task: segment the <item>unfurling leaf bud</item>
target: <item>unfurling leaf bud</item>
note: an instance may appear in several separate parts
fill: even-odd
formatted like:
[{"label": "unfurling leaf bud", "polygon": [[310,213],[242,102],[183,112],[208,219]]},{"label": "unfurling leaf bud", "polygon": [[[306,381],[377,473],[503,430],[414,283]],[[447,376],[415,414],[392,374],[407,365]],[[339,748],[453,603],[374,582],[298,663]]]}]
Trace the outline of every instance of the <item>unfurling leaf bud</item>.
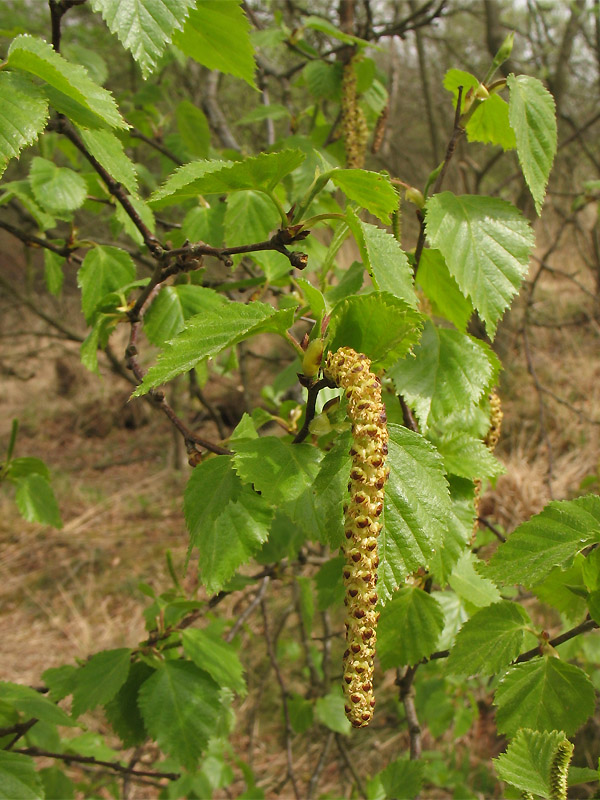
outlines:
[{"label": "unfurling leaf bud", "polygon": [[318,338],[311,341],[307,347],[303,359],[302,366],[304,375],[308,377],[314,377],[320,370],[324,347],[324,343],[323,339]]},{"label": "unfurling leaf bud", "polygon": [[475,91],[475,97],[481,99],[486,99],[490,97],[489,92],[487,88],[484,84],[480,83]]},{"label": "unfurling leaf bud", "polygon": [[348,415],[352,423],[353,445],[351,450],[352,462],[349,487],[350,497],[345,510],[345,538],[342,550],[346,557],[343,575],[346,593],[346,647],[343,666],[343,682],[346,715],[354,727],[364,727],[371,721],[375,704],[373,689],[373,661],[375,653],[376,629],[379,613],[375,610],[378,598],[376,589],[378,564],[377,539],[381,529],[380,517],[383,512],[384,485],[389,473],[384,464],[388,449],[388,439],[385,409],[381,399],[381,383],[370,370],[371,362],[366,356],[345,346],[334,353],[329,352],[324,373],[326,377],[345,390],[348,403]]},{"label": "unfurling leaf bud", "polygon": [[494,65],[499,66],[510,58],[512,52],[514,40],[514,32],[510,32],[507,36],[494,57]]},{"label": "unfurling leaf bud", "polygon": [[408,187],[405,192],[405,196],[406,200],[414,204],[418,209],[423,209],[425,204],[425,199],[423,194],[420,190],[415,187]]}]

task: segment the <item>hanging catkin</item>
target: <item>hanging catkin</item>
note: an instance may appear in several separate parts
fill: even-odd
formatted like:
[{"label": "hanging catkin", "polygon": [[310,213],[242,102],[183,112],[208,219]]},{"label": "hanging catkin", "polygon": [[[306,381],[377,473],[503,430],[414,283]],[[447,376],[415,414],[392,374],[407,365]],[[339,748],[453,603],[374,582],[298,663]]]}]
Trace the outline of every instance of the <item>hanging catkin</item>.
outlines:
[{"label": "hanging catkin", "polygon": [[365,356],[345,346],[333,353],[329,353],[324,373],[327,378],[345,390],[348,401],[348,415],[352,423],[353,446],[350,452],[352,459],[349,488],[350,498],[345,510],[345,540],[342,547],[346,560],[343,572],[347,613],[346,630],[346,650],[344,654],[343,681],[346,714],[354,727],[364,727],[371,721],[375,704],[373,689],[373,662],[375,653],[378,597],[376,590],[378,559],[377,538],[381,529],[380,516],[383,512],[384,488],[388,473],[384,463],[389,448],[385,410],[381,398],[381,381],[370,371],[371,361]]},{"label": "hanging catkin", "polygon": [[341,124],[346,152],[346,167],[351,168],[363,168],[365,159],[365,152],[369,133],[365,115],[359,105],[357,97],[357,80],[352,59],[344,65],[342,84],[341,117]]},{"label": "hanging catkin", "polygon": [[[485,445],[488,447],[489,451],[493,453],[500,437],[503,415],[501,401],[496,391],[495,389],[489,394],[490,408],[490,426],[484,440]],[[474,540],[479,528],[479,521],[478,523],[481,489],[482,485],[481,478],[474,479],[475,493],[474,499],[475,515],[472,537]]]}]

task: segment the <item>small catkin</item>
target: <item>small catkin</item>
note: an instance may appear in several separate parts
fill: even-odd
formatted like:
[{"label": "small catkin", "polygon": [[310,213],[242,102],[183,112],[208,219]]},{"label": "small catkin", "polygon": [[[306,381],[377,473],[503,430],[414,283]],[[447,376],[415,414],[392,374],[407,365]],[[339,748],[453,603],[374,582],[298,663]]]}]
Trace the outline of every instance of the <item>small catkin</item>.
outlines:
[{"label": "small catkin", "polygon": [[[503,415],[501,401],[496,391],[495,389],[489,394],[490,408],[490,425],[484,441],[490,452],[493,453],[500,437]],[[474,540],[479,528],[478,518],[482,483],[477,477],[474,481],[475,491],[474,499],[475,513],[475,518],[472,536]]]},{"label": "small catkin", "polygon": [[382,527],[379,518],[383,511],[384,486],[388,476],[385,461],[388,450],[388,438],[385,409],[381,399],[381,382],[370,370],[371,362],[365,355],[345,346],[333,353],[329,353],[324,372],[325,376],[343,389],[348,400],[348,415],[352,423],[353,444],[350,453],[352,460],[349,488],[350,497],[345,509],[345,541],[342,548],[346,561],[343,571],[347,614],[343,677],[346,715],[354,727],[364,727],[371,721],[375,704],[373,682],[376,629],[379,614],[376,610],[378,596],[376,592],[378,559],[377,538]]},{"label": "small catkin", "polygon": [[569,740],[565,739],[559,744],[553,760],[550,772],[550,800],[567,800],[567,789],[569,765],[573,754],[574,746]]},{"label": "small catkin", "polygon": [[349,61],[344,67],[342,83],[341,125],[346,152],[346,167],[351,168],[360,168],[364,167],[365,153],[369,132],[365,116],[358,103],[357,94],[357,80],[353,62]]}]

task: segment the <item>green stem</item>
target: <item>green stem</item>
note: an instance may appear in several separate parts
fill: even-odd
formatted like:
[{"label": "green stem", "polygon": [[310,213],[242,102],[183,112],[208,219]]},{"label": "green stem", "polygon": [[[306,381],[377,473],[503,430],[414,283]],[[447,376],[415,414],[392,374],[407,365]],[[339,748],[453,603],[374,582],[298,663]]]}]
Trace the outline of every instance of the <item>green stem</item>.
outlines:
[{"label": "green stem", "polygon": [[264,193],[269,197],[276,207],[280,216],[281,220],[282,228],[286,229],[289,225],[289,221],[286,213],[284,207],[272,191],[268,191]]},{"label": "green stem", "polygon": [[309,218],[301,223],[303,228],[308,228],[320,221],[330,219],[338,219],[345,220],[346,218],[344,214],[338,213],[322,213]]}]

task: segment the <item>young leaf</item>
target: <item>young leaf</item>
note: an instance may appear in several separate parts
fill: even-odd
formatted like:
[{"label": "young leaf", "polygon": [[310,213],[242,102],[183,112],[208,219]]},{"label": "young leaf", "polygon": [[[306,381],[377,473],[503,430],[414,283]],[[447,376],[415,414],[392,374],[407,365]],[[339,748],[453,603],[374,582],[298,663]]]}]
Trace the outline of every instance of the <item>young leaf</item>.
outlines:
[{"label": "young leaf", "polygon": [[68,168],[56,166],[52,161],[36,156],[32,161],[29,176],[30,183],[35,197],[39,204],[53,213],[58,214],[75,210],[83,205],[87,192],[87,185],[80,174]]},{"label": "young leaf", "polygon": [[76,684],[76,676],[78,672],[78,668],[70,664],[65,664],[60,667],[46,669],[42,674],[43,679],[50,691],[50,695],[55,702],[58,702],[73,692]]},{"label": "young leaf", "polygon": [[12,800],[42,800],[44,793],[41,781],[36,769],[35,761],[29,756],[17,753],[0,750],[0,789],[3,797]]},{"label": "young leaf", "polygon": [[391,224],[390,214],[398,209],[399,201],[398,194],[387,175],[360,169],[337,169],[328,174],[330,179],[335,186],[342,190],[348,199],[355,202],[386,224]]},{"label": "young leaf", "polygon": [[[504,150],[513,149],[516,145],[514,132],[509,122],[508,104],[497,94],[492,94],[478,105],[466,125],[467,140],[500,145]],[[479,85],[479,80],[469,73],[458,69],[450,69],[444,77],[444,87],[454,95],[454,107],[456,107],[459,84],[463,87],[462,99],[463,107],[466,95],[469,89],[476,89]]]},{"label": "young leaf", "polygon": [[473,313],[473,308],[470,302],[461,292],[456,281],[450,273],[443,257],[440,251],[432,248],[425,248],[422,253],[416,278],[416,282],[420,285],[427,297],[431,302],[434,313],[452,322],[459,331],[465,333],[469,321]]},{"label": "young leaf", "polygon": [[290,723],[294,732],[300,734],[304,733],[312,726],[314,718],[314,707],[312,702],[297,694],[291,694],[288,698],[287,702],[290,719]]},{"label": "young leaf", "polygon": [[256,439],[236,442],[236,453],[234,457],[235,469],[242,480],[253,485],[269,503],[276,506],[295,500],[306,490],[312,487],[319,469],[319,463],[322,455],[319,450],[308,444],[294,444],[272,436],[267,436]]},{"label": "young leaf", "polygon": [[62,528],[62,522],[58,505],[51,486],[43,475],[32,473],[18,480],[15,498],[16,503],[23,518],[29,522],[36,522],[58,528]]},{"label": "young leaf", "polygon": [[[406,758],[400,758],[392,762],[388,766],[369,781],[368,788],[368,797],[380,799],[389,798],[412,798],[418,795],[421,790],[424,766],[422,761],[411,761]],[[376,791],[381,786],[382,796]]]},{"label": "young leaf", "polygon": [[50,476],[49,470],[43,461],[34,457],[21,457],[19,458],[11,458],[6,466],[8,467],[7,478],[14,481],[32,474],[38,474],[49,480]]},{"label": "young leaf", "polygon": [[414,586],[405,586],[398,591],[382,609],[378,625],[377,642],[377,653],[383,670],[406,665],[413,666],[433,652],[444,626],[444,615],[441,607],[433,596]]},{"label": "young leaf", "polygon": [[214,732],[222,712],[218,686],[209,675],[191,662],[177,661],[166,661],[140,688],[138,703],[147,729],[162,750],[175,758],[189,770],[194,770],[203,751]]},{"label": "young leaf", "polygon": [[293,324],[294,308],[277,311],[271,306],[257,301],[246,305],[236,302],[229,302],[216,310],[208,310],[189,319],[183,331],[166,345],[159,357],[157,364],[149,369],[143,381],[132,396],[139,396],[145,394],[152,388],[170,380],[177,375],[188,371],[204,358],[216,355],[222,350],[258,333],[277,333],[281,335]]},{"label": "young leaf", "polygon": [[348,224],[358,244],[363,264],[371,276],[376,289],[387,292],[406,301],[411,307],[416,307],[416,298],[413,282],[412,271],[407,258],[395,237],[378,227],[360,220],[352,209],[347,209],[347,216]]},{"label": "young leaf", "polygon": [[209,288],[190,284],[177,284],[172,286],[163,286],[147,311],[144,316],[144,330],[149,340],[157,346],[162,346],[180,332],[183,328],[187,319],[206,310],[217,310],[228,302],[226,298]]},{"label": "young leaf", "polygon": [[144,78],[148,77],[154,70],[167,45],[171,40],[173,32],[182,28],[189,9],[194,5],[193,0],[92,0],[92,9],[96,12],[100,12],[111,32],[117,35],[123,46],[130,51],[133,57],[139,64]]},{"label": "young leaf", "polygon": [[55,765],[51,767],[41,769],[38,773],[43,785],[45,800],[74,800],[75,796],[75,786],[71,780],[60,767]]},{"label": "young leaf", "polygon": [[345,561],[345,557],[340,555],[330,559],[324,563],[316,574],[314,579],[317,592],[317,606],[319,611],[323,611],[335,604],[342,605],[345,591],[342,579],[342,572]]},{"label": "young leaf", "polygon": [[133,747],[142,743],[149,737],[138,706],[138,699],[139,691],[145,681],[154,674],[154,670],[143,662],[135,662],[131,664],[127,679],[113,698],[104,706],[105,714],[113,729],[119,736],[125,747]]},{"label": "young leaf", "polygon": [[304,161],[305,155],[301,150],[284,150],[279,152],[265,153],[233,163],[225,161],[193,161],[177,169],[157,191],[150,198],[149,203],[158,208],[192,197],[205,194],[218,194],[242,190],[251,190],[267,192],[273,191],[283,178]]},{"label": "young leaf", "polygon": [[81,127],[78,131],[79,135],[90,152],[99,163],[133,195],[137,193],[137,174],[133,163],[127,155],[121,142],[110,130],[94,130]]},{"label": "young leaf", "polygon": [[382,601],[389,600],[397,587],[402,585],[407,575],[421,567],[428,566],[435,550],[442,546],[446,528],[446,520],[451,513],[451,503],[440,457],[434,447],[420,435],[401,426],[389,423],[388,427],[389,437],[387,466],[391,469],[385,491],[384,526],[379,538],[379,552],[380,564],[378,569],[380,597]]},{"label": "young leaf", "polygon": [[545,798],[554,796],[550,779],[552,765],[559,745],[566,740],[563,732],[558,730],[544,731],[536,731],[524,728],[517,732],[516,736],[510,743],[506,751],[494,760],[495,769],[500,778],[518,789],[523,794],[528,792]]},{"label": "young leaf", "polygon": [[8,53],[8,64],[13,68],[19,69],[37,76],[71,100],[83,107],[100,124],[105,123],[112,127],[127,129],[127,125],[121,116],[112,95],[89,78],[86,68],[69,62],[53,49],[51,45],[39,38],[24,34],[16,37],[11,44]]},{"label": "young leaf", "polygon": [[237,568],[255,554],[267,539],[273,514],[265,499],[249,487],[244,486],[233,470],[230,457],[218,456],[200,464],[193,471],[185,491],[184,510],[187,526],[190,532],[190,549],[198,546],[203,580],[209,592],[217,592],[234,573]]},{"label": "young leaf", "polygon": [[488,578],[477,573],[476,564],[482,564],[471,551],[466,551],[455,566],[449,578],[449,584],[459,597],[467,604],[480,608],[487,606],[500,600],[500,593],[495,584]]},{"label": "young leaf", "polygon": [[343,507],[347,494],[347,487],[351,466],[351,458],[349,454],[350,442],[350,434],[344,434],[325,455],[320,464],[319,472],[315,479],[312,491],[315,514],[318,521],[319,539],[333,548],[338,548],[343,539],[344,525],[344,518]]},{"label": "young leaf", "polygon": [[47,288],[50,293],[55,296],[59,296],[61,292],[64,279],[64,274],[61,266],[65,263],[65,258],[46,248],[44,250],[44,276]]},{"label": "young leaf", "polygon": [[440,250],[450,271],[465,296],[469,296],[486,324],[489,335],[493,339],[498,321],[517,292],[528,268],[529,255],[534,243],[533,233],[528,222],[516,208],[507,202],[496,198],[467,195],[457,196],[448,191],[429,198],[426,208],[426,224],[427,236],[432,246]]},{"label": "young leaf", "polygon": [[211,134],[208,122],[203,111],[186,99],[178,104],[176,111],[176,117],[177,127],[184,145],[187,151],[191,156],[199,158],[206,158],[209,154]]},{"label": "young leaf", "polygon": [[0,682],[0,696],[3,702],[24,713],[30,718],[35,718],[54,725],[75,726],[77,723],[52,701],[30,687],[8,682]]},{"label": "young leaf", "polygon": [[2,175],[10,158],[17,157],[24,146],[34,143],[45,126],[48,118],[48,102],[42,91],[25,77],[18,73],[3,71],[0,74],[0,176]]},{"label": "young leaf", "polygon": [[575,624],[583,620],[588,609],[589,595],[583,579],[583,565],[587,559],[580,553],[575,556],[572,565],[566,569],[554,568],[548,575],[542,583],[535,585],[532,589],[533,593],[543,602],[558,610],[567,619]]},{"label": "young leaf", "polygon": [[525,630],[530,621],[529,616],[523,607],[511,601],[500,601],[483,608],[473,615],[463,626],[458,633],[446,665],[449,672],[458,675],[492,674],[507,666],[522,652],[525,636]]},{"label": "young leaf", "polygon": [[387,292],[372,292],[371,294],[349,297],[337,303],[332,311],[329,326],[329,339],[328,349],[334,351],[343,346],[351,347],[371,358],[374,370],[387,367],[407,352],[417,342],[423,317],[404,301]]},{"label": "young leaf", "polygon": [[231,0],[225,3],[220,0],[202,0],[190,12],[188,19],[182,32],[176,32],[173,38],[176,45],[187,55],[210,69],[233,75],[242,79],[255,88],[254,74],[256,67],[254,60],[254,50],[249,35],[250,27],[239,0]]},{"label": "young leaf", "polygon": [[41,230],[47,230],[56,227],[56,220],[39,205],[35,199],[29,181],[25,180],[8,182],[2,185],[1,189],[5,192],[1,197],[1,205],[5,205],[13,196],[26,208],[37,223]]},{"label": "young leaf", "polygon": [[329,694],[317,700],[315,706],[315,717],[323,725],[329,729],[339,734],[348,735],[352,729],[350,723],[346,717],[344,710],[344,699],[340,690],[332,690]]},{"label": "young leaf", "polygon": [[[233,246],[262,241],[275,231],[280,223],[279,213],[269,197],[261,192],[249,190],[231,194],[227,199],[224,223],[225,240],[228,246]],[[259,251],[251,254],[252,259],[260,263],[265,253]]]},{"label": "young leaf", "polygon": [[395,363],[388,371],[398,392],[415,411],[424,432],[433,424],[454,412],[465,414],[479,402],[484,392],[496,379],[500,365],[496,356],[487,344],[470,336],[451,329],[437,327],[429,320],[425,325],[420,343],[414,348],[414,357],[407,357]]},{"label": "young leaf", "polygon": [[564,730],[567,736],[572,736],[594,711],[595,701],[594,687],[584,671],[579,668],[551,656],[545,656],[509,668],[497,687],[494,701],[497,707],[496,722],[499,731],[512,737],[521,726],[540,731]]},{"label": "young leaf", "polygon": [[98,306],[105,295],[130,283],[135,279],[135,266],[130,255],[120,248],[110,246],[98,245],[88,251],[77,274],[77,282],[82,291],[82,309],[87,322],[90,323]]},{"label": "young leaf", "polygon": [[539,216],[544,198],[549,175],[557,148],[557,130],[554,99],[539,80],[531,76],[510,74],[507,79],[507,85],[510,91],[509,106],[509,116],[510,124],[515,133],[518,158],[526,180],[534,200],[536,210]]},{"label": "young leaf", "polygon": [[600,498],[591,495],[568,501],[552,501],[538,514],[519,526],[497,550],[488,565],[488,574],[501,583],[519,583],[529,587],[543,580],[555,566],[566,567],[571,563],[575,555],[589,545],[600,541]]},{"label": "young leaf", "polygon": [[439,437],[431,437],[438,450],[443,457],[445,469],[447,473],[466,478],[493,478],[505,472],[504,468],[481,440],[467,434],[458,432]]},{"label": "young leaf", "polygon": [[76,684],[73,694],[73,715],[78,718],[85,710],[92,709],[99,705],[104,705],[114,697],[127,679],[130,667],[131,650],[126,648],[101,651],[90,658],[78,671],[76,677]]},{"label": "young leaf", "polygon": [[226,642],[217,634],[213,632],[196,628],[189,628],[182,631],[182,641],[185,654],[190,659],[199,667],[204,670],[214,679],[217,684],[230,688],[241,696],[245,696],[247,690],[245,681],[243,676],[244,670],[234,647]]}]

